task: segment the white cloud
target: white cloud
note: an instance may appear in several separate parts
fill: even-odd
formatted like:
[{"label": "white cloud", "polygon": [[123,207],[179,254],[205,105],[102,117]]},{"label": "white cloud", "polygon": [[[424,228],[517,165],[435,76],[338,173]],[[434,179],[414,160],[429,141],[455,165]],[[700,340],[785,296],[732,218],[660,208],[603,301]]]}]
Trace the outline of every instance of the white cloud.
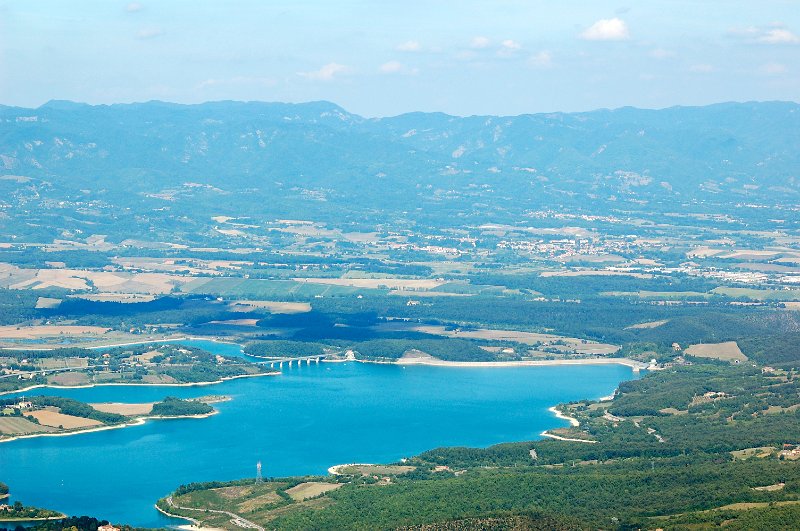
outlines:
[{"label": "white cloud", "polygon": [[414,40],[410,40],[396,46],[396,51],[411,52],[418,52],[422,50],[422,47],[420,42]]},{"label": "white cloud", "polygon": [[668,50],[660,48],[656,48],[650,52],[650,56],[657,59],[665,59],[672,58],[676,56],[675,52]]},{"label": "white cloud", "polygon": [[330,81],[334,79],[338,75],[350,71],[350,68],[344,65],[333,62],[322,66],[319,70],[308,72],[297,72],[300,76],[311,80]]},{"label": "white cloud", "polygon": [[390,61],[383,64],[378,68],[381,73],[397,73],[402,71],[404,67],[401,62],[395,61]]},{"label": "white cloud", "polygon": [[553,66],[552,61],[552,54],[548,51],[540,51],[529,58],[528,63],[531,66],[539,68],[549,68]]},{"label": "white cloud", "polygon": [[757,38],[758,42],[770,44],[794,44],[800,42],[800,37],[793,33],[787,29],[779,28],[775,28],[766,31]]},{"label": "white cloud", "polygon": [[491,42],[487,37],[481,36],[477,36],[472,39],[471,43],[471,47],[475,49],[484,49],[490,46]]},{"label": "white cloud", "polygon": [[626,40],[630,38],[628,27],[622,19],[616,17],[611,19],[600,19],[579,35],[583,40],[597,41],[615,41]]},{"label": "white cloud", "polygon": [[515,41],[510,39],[506,39],[501,42],[498,50],[497,55],[501,57],[508,57],[512,56],[518,52],[521,48],[521,44]]},{"label": "white cloud", "polygon": [[728,32],[729,36],[747,41],[752,43],[773,44],[796,44],[800,43],[800,37],[779,23],[766,27],[759,27],[751,26],[736,28],[731,28]]},{"label": "white cloud", "polygon": [[126,5],[126,11],[131,13],[138,12],[144,9],[144,7],[141,3],[137,2],[132,2]]},{"label": "white cloud", "polygon": [[696,73],[710,73],[716,71],[716,69],[713,65],[702,63],[698,64],[690,65],[689,71]]},{"label": "white cloud", "polygon": [[774,62],[770,62],[762,66],[760,70],[763,74],[774,76],[781,75],[788,73],[788,69],[784,64]]},{"label": "white cloud", "polygon": [[136,37],[143,40],[155,38],[164,35],[164,31],[160,28],[154,27],[147,27],[149,28],[144,28],[137,32]]}]

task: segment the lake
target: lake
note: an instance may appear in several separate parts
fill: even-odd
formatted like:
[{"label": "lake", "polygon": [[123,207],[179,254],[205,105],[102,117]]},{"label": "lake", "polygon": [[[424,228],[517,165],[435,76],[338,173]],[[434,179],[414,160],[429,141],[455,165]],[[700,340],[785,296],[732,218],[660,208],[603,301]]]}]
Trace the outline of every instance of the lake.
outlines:
[{"label": "lake", "polygon": [[[151,402],[170,396],[185,398],[214,394],[230,395],[234,400],[213,405],[220,413],[205,419],[153,420],[139,426],[71,436],[27,439],[0,444],[0,479],[11,487],[12,499],[77,515],[87,515],[142,527],[161,527],[183,523],[160,515],[152,505],[182,483],[255,477],[256,461],[263,461],[264,477],[324,473],[331,465],[354,462],[392,462],[438,446],[485,446],[502,442],[538,439],[542,430],[569,425],[547,410],[556,403],[610,395],[620,382],[638,377],[629,367],[618,365],[487,368],[408,367],[350,362],[313,364],[285,369],[282,375],[228,381],[218,385],[194,387],[101,387],[82,389],[39,389],[26,393],[64,396],[84,401]],[[238,346],[204,341],[185,342],[217,353],[241,355]]]}]

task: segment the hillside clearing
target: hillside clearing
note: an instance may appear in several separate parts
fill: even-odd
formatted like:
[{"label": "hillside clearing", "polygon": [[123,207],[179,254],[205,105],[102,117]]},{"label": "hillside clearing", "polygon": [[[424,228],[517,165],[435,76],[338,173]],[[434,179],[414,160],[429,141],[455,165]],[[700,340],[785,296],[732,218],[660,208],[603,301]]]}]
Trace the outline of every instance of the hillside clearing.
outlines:
[{"label": "hillside clearing", "polygon": [[686,354],[697,357],[706,358],[711,358],[728,361],[735,361],[740,362],[748,359],[739,348],[738,344],[734,341],[712,344],[697,344],[689,346],[685,351]]}]

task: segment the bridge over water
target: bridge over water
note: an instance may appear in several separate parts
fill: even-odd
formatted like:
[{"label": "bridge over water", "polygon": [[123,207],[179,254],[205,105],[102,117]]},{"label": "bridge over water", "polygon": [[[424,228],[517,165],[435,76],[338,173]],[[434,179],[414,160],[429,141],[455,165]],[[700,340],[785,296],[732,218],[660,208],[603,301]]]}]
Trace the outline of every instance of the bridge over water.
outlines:
[{"label": "bridge over water", "polygon": [[287,357],[266,359],[254,362],[260,364],[267,365],[271,368],[277,368],[282,369],[286,363],[290,369],[295,365],[299,367],[305,361],[308,366],[313,362],[313,363],[317,364],[326,357],[323,355],[314,355],[310,356]]}]

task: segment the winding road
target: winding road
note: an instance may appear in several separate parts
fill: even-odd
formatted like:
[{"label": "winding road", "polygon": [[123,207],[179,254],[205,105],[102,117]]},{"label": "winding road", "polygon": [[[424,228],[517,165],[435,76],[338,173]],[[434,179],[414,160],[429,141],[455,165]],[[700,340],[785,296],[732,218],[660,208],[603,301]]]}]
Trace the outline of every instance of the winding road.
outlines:
[{"label": "winding road", "polygon": [[231,522],[239,527],[247,529],[254,529],[260,531],[265,531],[265,529],[257,524],[242,517],[234,513],[226,511],[209,509],[201,509],[179,506],[174,504],[172,496],[168,496],[165,500],[171,508],[182,510],[223,514],[229,516]]}]

